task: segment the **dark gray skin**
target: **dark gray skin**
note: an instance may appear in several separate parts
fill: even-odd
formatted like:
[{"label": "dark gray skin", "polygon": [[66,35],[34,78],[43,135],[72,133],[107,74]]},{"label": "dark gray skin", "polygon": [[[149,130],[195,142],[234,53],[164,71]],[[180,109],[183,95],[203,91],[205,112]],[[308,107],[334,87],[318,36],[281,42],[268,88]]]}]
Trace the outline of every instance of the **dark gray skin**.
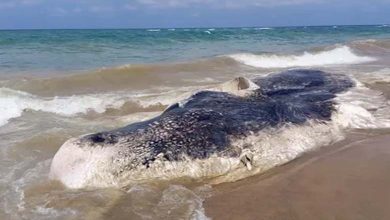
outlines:
[{"label": "dark gray skin", "polygon": [[215,154],[221,157],[238,157],[240,153],[230,143],[231,138],[242,138],[253,132],[257,132],[265,128],[282,126],[287,123],[302,124],[311,119],[322,121],[329,121],[335,104],[333,100],[336,94],[345,91],[354,86],[353,81],[346,76],[326,73],[321,71],[311,70],[293,70],[253,80],[260,88],[256,90],[249,97],[241,97],[223,92],[204,91],[196,93],[182,107],[178,104],[172,105],[159,116],[145,122],[135,123],[119,129],[85,136],[80,139],[84,146],[123,147],[128,148],[119,156],[133,158],[125,169],[132,169],[141,166],[149,167],[159,156],[168,161],[180,161],[184,156],[194,159],[205,159]]}]

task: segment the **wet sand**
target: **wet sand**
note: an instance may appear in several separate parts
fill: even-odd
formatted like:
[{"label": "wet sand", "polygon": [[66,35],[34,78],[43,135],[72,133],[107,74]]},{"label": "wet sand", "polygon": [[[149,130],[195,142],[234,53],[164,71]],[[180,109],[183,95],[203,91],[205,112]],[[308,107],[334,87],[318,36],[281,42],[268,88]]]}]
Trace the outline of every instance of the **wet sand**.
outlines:
[{"label": "wet sand", "polygon": [[214,195],[205,201],[204,206],[206,210],[206,215],[214,219],[292,219],[298,219],[319,220],[324,219],[359,220],[390,219],[390,134],[386,131],[377,133],[356,132],[343,141],[338,143],[307,154],[296,160],[283,166],[276,168],[265,174],[256,176],[232,183],[227,183],[219,185],[214,188]]}]

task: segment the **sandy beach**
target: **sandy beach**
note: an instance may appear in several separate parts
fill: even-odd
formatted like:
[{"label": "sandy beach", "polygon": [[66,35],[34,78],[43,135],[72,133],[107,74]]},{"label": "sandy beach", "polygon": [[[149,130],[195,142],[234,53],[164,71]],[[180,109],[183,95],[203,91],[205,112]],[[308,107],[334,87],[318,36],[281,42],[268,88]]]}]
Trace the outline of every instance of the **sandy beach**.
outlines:
[{"label": "sandy beach", "polygon": [[343,141],[331,146],[325,147],[318,151],[309,153],[290,163],[264,174],[233,183],[222,184],[214,188],[214,195],[205,202],[206,214],[213,219],[339,219],[347,220],[368,219],[390,219],[390,191],[388,187],[390,183],[390,177],[388,170],[390,163],[390,136],[387,131],[377,133],[356,132]]}]

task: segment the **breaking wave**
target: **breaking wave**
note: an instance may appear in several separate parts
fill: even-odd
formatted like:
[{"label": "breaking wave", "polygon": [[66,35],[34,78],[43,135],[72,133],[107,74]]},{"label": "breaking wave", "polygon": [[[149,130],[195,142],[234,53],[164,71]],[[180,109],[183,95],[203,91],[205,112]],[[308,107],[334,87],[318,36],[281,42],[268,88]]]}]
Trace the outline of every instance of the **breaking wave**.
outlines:
[{"label": "breaking wave", "polygon": [[377,60],[375,58],[366,56],[360,56],[354,53],[350,47],[346,46],[344,46],[329,50],[316,53],[306,52],[300,55],[257,55],[248,53],[228,55],[232,58],[237,61],[246,65],[261,68],[276,68],[299,67],[318,66],[329,65],[352,64],[363,63]]},{"label": "breaking wave", "polygon": [[5,88],[0,88],[0,127],[8,123],[10,119],[20,117],[26,111],[39,111],[56,114],[62,116],[88,115],[93,117],[94,114],[123,115],[139,112],[146,112],[161,111],[172,102],[175,102],[183,92],[180,90],[156,94],[154,93],[135,93],[130,94],[126,93],[87,94],[83,95],[46,97],[37,96],[26,92]]},{"label": "breaking wave", "polygon": [[[234,74],[240,70],[236,68],[237,63],[229,58],[213,58],[209,59],[180,63],[154,64],[131,64],[114,67],[108,67],[79,73],[58,75],[47,77],[34,77],[28,76],[22,79],[20,78],[0,82],[0,88],[5,87],[30,93],[42,96],[64,96],[95,93],[105,93],[117,91],[129,90],[133,91],[138,90],[152,89],[155,90],[161,87],[175,87],[179,89],[186,86],[195,85],[209,84],[221,77]],[[213,72],[212,77],[209,71]]]},{"label": "breaking wave", "polygon": [[46,98],[35,96],[31,94],[6,88],[0,88],[0,108],[2,113],[0,116],[0,126],[1,126],[7,123],[9,119],[18,117],[22,115],[23,111],[30,110],[54,113],[65,116],[69,116],[81,113],[86,113],[91,110],[101,113],[105,111],[109,107],[117,108],[124,104],[124,101],[109,95],[99,96],[95,95],[85,96],[87,95],[78,96]]}]

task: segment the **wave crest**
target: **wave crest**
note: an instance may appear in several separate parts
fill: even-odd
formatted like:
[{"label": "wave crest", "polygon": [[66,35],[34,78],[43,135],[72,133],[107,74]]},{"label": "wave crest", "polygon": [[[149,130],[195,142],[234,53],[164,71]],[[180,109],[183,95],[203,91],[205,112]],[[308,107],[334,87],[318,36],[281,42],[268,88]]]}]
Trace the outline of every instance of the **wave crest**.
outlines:
[{"label": "wave crest", "polygon": [[232,58],[237,61],[246,65],[261,68],[275,68],[298,67],[318,66],[327,65],[354,64],[375,61],[376,59],[372,57],[356,55],[348,46],[343,46],[334,49],[317,53],[313,53],[305,52],[300,55],[257,55],[248,53],[228,55]]},{"label": "wave crest", "polygon": [[91,94],[67,96],[45,97],[37,96],[26,92],[5,88],[0,88],[0,127],[8,123],[10,119],[22,116],[23,112],[28,110],[45,112],[67,117],[83,114],[91,118],[96,118],[96,114],[115,115],[123,115],[140,112],[162,111],[167,105],[176,100],[175,97],[178,97],[176,91],[156,94],[152,93],[146,93],[140,94],[134,93],[130,94],[126,93],[115,93]]}]

